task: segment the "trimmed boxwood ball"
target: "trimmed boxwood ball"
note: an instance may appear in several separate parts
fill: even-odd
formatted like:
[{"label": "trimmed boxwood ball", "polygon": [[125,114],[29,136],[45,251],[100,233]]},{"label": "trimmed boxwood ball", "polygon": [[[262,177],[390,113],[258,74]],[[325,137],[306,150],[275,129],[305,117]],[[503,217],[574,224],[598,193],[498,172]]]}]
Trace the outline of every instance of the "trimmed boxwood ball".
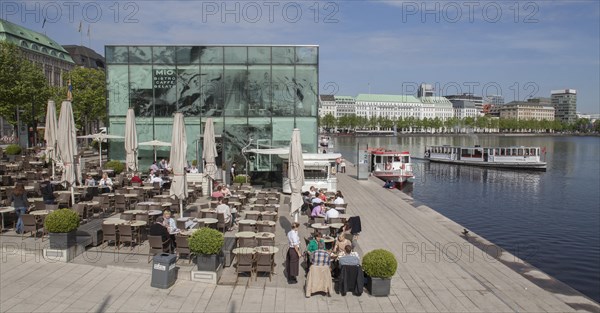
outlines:
[{"label": "trimmed boxwood ball", "polygon": [[7,155],[17,155],[21,154],[22,150],[22,149],[19,145],[13,144],[11,144],[6,147],[4,151]]},{"label": "trimmed boxwood ball", "polygon": [[250,183],[250,177],[249,177],[245,175],[238,175],[234,177],[234,183],[241,183],[239,184],[246,183]]},{"label": "trimmed boxwood ball", "polygon": [[112,160],[103,165],[105,169],[110,169],[114,170],[115,175],[117,175],[124,171],[125,167],[124,163],[121,162],[116,160]]},{"label": "trimmed boxwood ball", "polygon": [[79,217],[77,213],[70,209],[60,209],[49,213],[45,220],[44,228],[50,233],[68,233],[75,230],[79,227]]},{"label": "trimmed boxwood ball", "polygon": [[194,232],[188,239],[189,248],[193,253],[198,254],[210,255],[219,253],[224,244],[224,237],[222,233],[214,229],[204,227]]},{"label": "trimmed boxwood ball", "polygon": [[390,252],[386,250],[382,249],[376,249],[365,254],[363,258],[362,265],[364,272],[371,277],[382,278],[391,278],[395,273],[397,269],[397,261],[394,255]]}]

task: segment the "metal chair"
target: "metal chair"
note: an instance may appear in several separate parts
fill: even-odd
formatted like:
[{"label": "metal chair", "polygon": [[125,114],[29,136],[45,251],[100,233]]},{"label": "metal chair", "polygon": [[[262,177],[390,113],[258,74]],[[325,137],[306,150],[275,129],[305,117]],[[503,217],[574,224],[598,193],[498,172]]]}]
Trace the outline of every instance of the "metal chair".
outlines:
[{"label": "metal chair", "polygon": [[[23,226],[23,231],[21,235],[22,240],[25,233],[29,232],[33,234],[36,239],[37,239],[37,234],[41,228],[42,230],[43,228],[43,224],[41,220],[42,219],[37,219],[36,216],[29,214],[24,214],[20,217],[22,218]],[[42,233],[42,239],[43,241],[43,237],[44,233]]]},{"label": "metal chair", "polygon": [[192,253],[189,247],[188,241],[186,236],[182,236],[176,235],[178,236],[175,236],[176,249],[176,253],[178,257],[178,259],[181,258],[181,254],[184,254],[188,256],[188,263],[191,263],[192,257]]},{"label": "metal chair", "polygon": [[258,246],[267,246],[271,247],[275,246],[275,238],[273,237],[265,237],[257,236],[256,238]]},{"label": "metal chair", "polygon": [[250,274],[250,278],[252,277],[252,273],[254,270],[254,255],[251,253],[238,253],[237,255],[236,276],[236,284],[239,277],[239,273],[249,272]]},{"label": "metal chair", "polygon": [[258,220],[259,214],[257,213],[250,213],[246,212],[245,219],[252,220]]},{"label": "metal chair", "polygon": [[150,261],[152,256],[163,252],[168,251],[170,244],[170,239],[167,239],[167,240],[163,242],[161,236],[148,236],[149,245],[149,249],[148,264]]},{"label": "metal chair", "polygon": [[276,225],[258,224],[257,223],[257,228],[258,232],[264,232],[275,233],[275,229]]},{"label": "metal chair", "polygon": [[246,224],[241,224],[240,222],[239,227],[239,232],[243,232],[248,231],[253,232],[255,231],[255,227],[254,225]]},{"label": "metal chair", "polygon": [[258,272],[268,272],[269,276],[269,281],[273,280],[272,279],[272,275],[274,271],[274,254],[268,253],[257,253],[255,259],[256,259],[255,276],[255,281],[257,280]]},{"label": "metal chair", "polygon": [[108,247],[108,245],[110,241],[114,241],[115,243],[115,250],[117,249],[118,237],[115,225],[102,224],[103,237],[102,238],[102,245],[105,241],[106,242]]},{"label": "metal chair", "polygon": [[121,225],[117,225],[117,228],[119,232],[119,234],[118,245],[120,250],[120,244],[127,242],[131,243],[130,244],[131,249],[133,249],[133,245],[134,243],[138,243],[139,245],[139,237],[137,233],[133,231],[131,225],[123,224]]}]

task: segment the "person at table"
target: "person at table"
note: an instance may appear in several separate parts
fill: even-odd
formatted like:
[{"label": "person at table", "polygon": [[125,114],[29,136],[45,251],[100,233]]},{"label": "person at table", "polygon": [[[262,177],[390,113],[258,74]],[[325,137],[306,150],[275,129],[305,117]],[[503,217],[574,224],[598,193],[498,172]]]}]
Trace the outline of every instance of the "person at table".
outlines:
[{"label": "person at table", "polygon": [[50,180],[48,175],[47,174],[43,176],[43,180],[40,184],[40,191],[42,195],[43,200],[45,204],[55,204],[54,188]]},{"label": "person at table", "polygon": [[311,203],[313,207],[317,204],[322,204],[323,200],[319,197],[319,193],[317,191],[315,194],[316,196],[311,199]]},{"label": "person at table", "polygon": [[286,274],[289,284],[295,284],[298,282],[296,277],[298,276],[299,272],[300,259],[301,255],[300,248],[300,238],[298,234],[299,223],[294,222],[291,229],[287,235],[289,248],[287,253],[285,265]]},{"label": "person at table", "polygon": [[96,186],[96,182],[94,178],[90,175],[88,174],[84,183],[85,186],[91,187]]},{"label": "person at table", "polygon": [[224,194],[222,192],[222,187],[220,184],[215,191],[211,194],[211,198],[212,197],[216,199],[224,197]]},{"label": "person at table", "polygon": [[327,198],[324,190],[320,190],[318,197],[320,199],[322,200],[320,201],[326,202],[327,200]]},{"label": "person at table", "polygon": [[17,217],[16,232],[19,234],[23,233],[23,229],[24,227],[22,219],[22,215],[26,214],[29,207],[29,203],[28,201],[27,194],[22,183],[17,183],[11,194],[8,198],[8,200],[12,205],[15,209],[15,213]]},{"label": "person at table", "polygon": [[159,175],[151,174],[149,177],[149,183],[153,185],[154,183],[158,183],[160,188],[162,188],[164,181]]},{"label": "person at table", "polygon": [[228,205],[229,199],[225,198],[223,199],[222,199],[220,204],[215,208],[216,213],[218,214],[223,213],[224,215],[224,221],[228,228],[231,226],[232,215],[230,206]]},{"label": "person at table", "polygon": [[323,207],[324,207],[321,202],[315,204],[311,212],[311,216],[312,218],[319,217],[325,217],[324,210],[323,212]]},{"label": "person at table", "polygon": [[167,163],[165,159],[164,158],[159,162],[158,166],[160,170],[166,170],[167,168]]},{"label": "person at table", "polygon": [[331,218],[337,218],[340,216],[339,211],[338,211],[334,208],[328,208],[325,214],[325,219],[328,223],[329,222]]},{"label": "person at table", "polygon": [[189,170],[189,173],[195,174],[200,172],[199,171],[197,167],[197,166],[192,164],[192,165]]},{"label": "person at table", "polygon": [[138,171],[137,173],[136,171],[132,177],[131,177],[130,181],[133,185],[133,183],[137,183],[141,186],[143,185],[143,181],[139,175]]},{"label": "person at table", "polygon": [[336,193],[335,198],[333,202],[336,205],[341,204],[345,204],[345,201],[342,192],[338,190]]},{"label": "person at table", "polygon": [[331,262],[331,258],[330,254],[325,248],[325,243],[323,242],[319,242],[317,243],[318,247],[317,250],[311,253],[311,267],[312,265],[321,266],[330,266]]},{"label": "person at table", "polygon": [[151,172],[154,172],[155,173],[159,171],[160,170],[159,166],[158,166],[156,161],[153,161],[152,165],[150,167]]},{"label": "person at table", "polygon": [[[314,236],[313,237],[309,242],[306,249],[306,253],[309,255],[311,254],[318,249],[318,243],[320,242],[324,242],[322,238],[322,234],[319,232],[315,232]],[[306,258],[307,267],[309,268],[311,264],[310,257]]]},{"label": "person at table", "polygon": [[150,226],[148,233],[151,236],[160,236],[163,243],[163,251],[166,251],[171,252],[171,246],[170,235],[168,230],[164,225],[164,218],[162,217],[158,217],[153,225]]},{"label": "person at table", "polygon": [[224,197],[229,197],[233,194],[232,193],[228,187],[228,185],[223,185],[221,191],[223,193]]},{"label": "person at table", "polygon": [[316,197],[316,188],[313,186],[311,186],[309,190],[309,194],[311,197],[312,198]]},{"label": "person at table", "polygon": [[164,220],[163,225],[167,228],[170,233],[173,233],[177,231],[178,230],[177,228],[175,219],[173,219],[170,211],[169,210],[165,210],[163,213],[163,218]]},{"label": "person at table", "polygon": [[348,239],[347,240],[343,234],[339,234],[336,241],[332,252],[336,255],[339,255],[345,253],[345,247],[349,245],[350,246],[352,246],[352,244]]},{"label": "person at table", "polygon": [[109,178],[107,173],[103,173],[102,177],[98,184],[101,189],[102,193],[106,193],[111,192],[113,187],[113,183],[111,178]]},{"label": "person at table", "polygon": [[301,210],[303,214],[309,214],[306,212],[311,212],[311,202],[310,195],[308,191],[307,191],[302,194],[303,204]]},{"label": "person at table", "polygon": [[360,259],[357,252],[353,251],[353,249],[351,245],[346,245],[348,246],[345,246],[343,255],[338,255],[338,259],[339,265],[340,267],[344,265],[360,265]]}]

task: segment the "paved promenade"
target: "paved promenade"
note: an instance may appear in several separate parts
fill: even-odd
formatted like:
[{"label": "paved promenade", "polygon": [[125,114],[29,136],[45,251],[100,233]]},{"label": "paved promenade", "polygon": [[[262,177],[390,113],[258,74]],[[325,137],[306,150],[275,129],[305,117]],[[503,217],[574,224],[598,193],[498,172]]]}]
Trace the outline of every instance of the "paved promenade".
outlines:
[{"label": "paved promenade", "polygon": [[[392,281],[392,291],[389,297],[378,298],[369,296],[366,292],[361,297],[333,295],[329,297],[318,295],[306,299],[303,292],[304,277],[300,277],[297,285],[286,285],[280,257],[276,260],[276,274],[271,284],[266,277],[259,277],[257,283],[240,277],[237,284],[215,286],[192,282],[182,276],[172,288],[165,290],[150,287],[150,267],[144,254],[131,254],[131,266],[107,266],[110,262],[87,262],[83,257],[70,264],[48,262],[41,257],[39,252],[14,249],[14,242],[21,242],[19,237],[0,236],[0,243],[3,247],[0,263],[0,312],[259,312],[562,312],[585,311],[600,312],[600,306],[509,254],[501,251],[474,233],[467,238],[460,234],[462,227],[425,206],[412,207],[412,199],[397,190],[382,189],[382,182],[373,178],[366,181],[356,181],[352,167],[347,175],[339,174],[339,188],[345,193],[349,214],[362,216],[363,231],[357,242],[362,253],[381,247],[395,253],[399,263],[398,270]],[[278,228],[278,238],[284,234],[283,226]],[[286,212],[280,212],[281,219],[287,221]],[[519,268],[525,275],[518,273],[509,266]],[[303,228],[300,235],[305,236],[307,230]],[[34,239],[25,239],[29,246]]]}]

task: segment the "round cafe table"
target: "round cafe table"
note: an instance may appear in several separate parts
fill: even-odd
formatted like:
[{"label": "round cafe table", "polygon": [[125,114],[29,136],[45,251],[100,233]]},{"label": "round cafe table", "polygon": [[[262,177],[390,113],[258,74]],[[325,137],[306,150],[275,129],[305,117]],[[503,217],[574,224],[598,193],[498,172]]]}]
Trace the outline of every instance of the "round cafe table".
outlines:
[{"label": "round cafe table", "polygon": [[235,235],[236,238],[253,238],[257,235],[256,234],[255,232],[245,231],[243,232],[237,232]]},{"label": "round cafe table", "polygon": [[311,223],[311,228],[318,230],[322,230],[329,229],[329,225],[328,224],[320,223],[313,223],[312,225]]},{"label": "round cafe table", "polygon": [[202,219],[197,219],[197,221],[201,221],[204,222],[205,225],[211,224],[215,224],[219,221],[217,219],[213,218],[200,218]]},{"label": "round cafe table", "polygon": [[163,213],[163,212],[159,210],[150,210],[149,212],[148,210],[148,214],[151,216],[155,216],[164,214]]},{"label": "round cafe table", "polygon": [[103,224],[108,225],[119,225],[126,224],[128,221],[116,218],[108,218],[110,219],[105,219],[103,222]]},{"label": "round cafe table", "polygon": [[47,210],[38,210],[36,211],[31,211],[28,213],[32,215],[39,216],[47,215],[51,212]]},{"label": "round cafe table", "polygon": [[130,224],[133,227],[137,227],[146,226],[147,224],[147,222],[145,221],[131,221]]},{"label": "round cafe table", "polygon": [[343,227],[344,225],[344,223],[331,223],[333,224],[329,224],[329,227],[332,229],[338,229]]},{"label": "round cafe table", "polygon": [[275,226],[276,224],[276,222],[272,221],[257,221],[256,224],[258,225],[262,225]]},{"label": "round cafe table", "polygon": [[256,225],[256,221],[254,220],[249,220],[243,219],[245,220],[241,220],[237,223],[241,224],[254,225]]},{"label": "round cafe table", "polygon": [[254,248],[254,249],[256,253],[265,254],[274,254],[278,252],[279,250],[279,248],[278,247],[270,246],[261,246]]},{"label": "round cafe table", "polygon": [[143,214],[148,212],[144,210],[135,209],[133,210],[128,210],[123,212],[123,213],[128,214],[136,215],[137,214]]},{"label": "round cafe table", "polygon": [[265,211],[261,212],[261,215],[272,215],[276,216],[278,213],[276,212],[268,211]]},{"label": "round cafe table", "polygon": [[255,249],[254,248],[246,247],[243,247],[239,248],[234,248],[232,251],[232,253],[237,254],[253,254],[255,253]]},{"label": "round cafe table", "polygon": [[190,236],[199,229],[190,229],[188,230],[184,230],[180,231],[180,234],[184,236]]},{"label": "round cafe table", "polygon": [[271,238],[275,238],[275,234],[270,232],[258,232],[255,237],[258,238],[264,238],[268,239]]}]

